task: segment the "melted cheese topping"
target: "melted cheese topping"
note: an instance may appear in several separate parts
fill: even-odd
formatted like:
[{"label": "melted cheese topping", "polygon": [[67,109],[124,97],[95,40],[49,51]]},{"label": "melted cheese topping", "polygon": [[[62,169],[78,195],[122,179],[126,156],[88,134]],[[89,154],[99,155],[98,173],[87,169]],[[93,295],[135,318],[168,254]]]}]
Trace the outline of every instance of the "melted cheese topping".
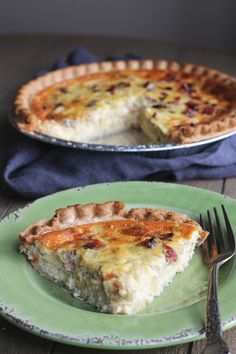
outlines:
[{"label": "melted cheese topping", "polygon": [[179,224],[174,222],[166,221],[146,221],[124,220],[112,220],[76,226],[39,235],[37,239],[42,246],[52,251],[59,250],[64,250],[69,251],[76,250],[76,252],[82,259],[82,263],[87,265],[96,267],[105,263],[108,268],[112,265],[116,265],[116,271],[119,271],[119,265],[124,265],[131,261],[137,262],[141,264],[150,264],[158,256],[164,253],[168,256],[176,256],[169,252],[180,239],[190,239],[194,232],[198,231],[198,227],[185,223]]},{"label": "melted cheese topping", "polygon": [[84,120],[88,117],[89,113],[101,109],[106,111],[106,107],[116,107],[117,103],[121,101],[125,103],[131,97],[136,100],[136,105],[143,109],[145,117],[158,126],[164,134],[167,134],[178,126],[186,124],[196,124],[207,121],[229,106],[224,88],[220,88],[220,95],[214,88],[214,82],[207,82],[204,78],[177,72],[157,71],[128,71],[105,73],[92,74],[72,80],[65,81],[46,88],[33,97],[31,103],[31,109],[41,121],[56,121],[67,127],[73,128],[73,121],[80,119]]}]

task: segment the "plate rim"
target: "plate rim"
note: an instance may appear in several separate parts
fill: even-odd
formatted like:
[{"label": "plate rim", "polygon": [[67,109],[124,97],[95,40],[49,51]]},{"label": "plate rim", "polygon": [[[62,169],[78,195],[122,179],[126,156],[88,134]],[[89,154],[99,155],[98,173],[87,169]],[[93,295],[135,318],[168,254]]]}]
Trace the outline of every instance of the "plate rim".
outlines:
[{"label": "plate rim", "polygon": [[[180,330],[185,333],[185,337],[176,340],[146,345],[145,344],[129,345],[124,347],[116,345],[104,345],[93,343],[85,343],[77,342],[77,338],[64,338],[59,334],[47,333],[41,328],[32,328],[32,325],[22,322],[20,318],[12,314],[12,309],[5,307],[3,303],[0,303],[0,313],[5,319],[28,332],[33,333],[41,337],[50,339],[61,343],[84,347],[107,349],[144,349],[171,346],[197,340],[204,338],[204,334],[202,330],[193,332],[195,331],[190,328]],[[14,220],[20,218],[23,210],[27,208],[31,208],[33,204],[36,204],[51,197],[55,197],[60,194],[65,194],[69,191],[78,191],[85,190],[88,188],[99,188],[99,186],[105,186],[130,184],[137,185],[158,185],[158,187],[175,187],[192,190],[200,190],[208,194],[214,195],[230,202],[236,203],[236,200],[216,192],[186,185],[172,183],[158,182],[133,181],[131,182],[123,182],[103,183],[84,186],[82,187],[72,188],[54,193],[48,196],[42,197],[28,204],[22,208],[18,208],[0,221],[0,225],[5,222],[9,222],[12,216]],[[224,322],[224,330],[232,327],[236,325],[236,313],[228,320]],[[160,337],[156,339],[164,339]],[[43,330],[43,333],[39,332]]]}]

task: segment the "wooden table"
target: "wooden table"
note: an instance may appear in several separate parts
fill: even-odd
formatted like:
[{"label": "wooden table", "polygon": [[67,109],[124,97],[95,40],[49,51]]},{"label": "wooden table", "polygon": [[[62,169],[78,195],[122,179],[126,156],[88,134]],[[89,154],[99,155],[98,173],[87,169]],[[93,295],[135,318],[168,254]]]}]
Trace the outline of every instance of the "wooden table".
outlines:
[{"label": "wooden table", "polygon": [[[0,37],[0,112],[1,116],[0,123],[0,167],[1,167],[7,147],[14,143],[14,133],[7,120],[7,113],[17,88],[22,84],[34,77],[35,73],[50,66],[57,58],[61,58],[76,47],[85,47],[101,58],[111,54],[137,53],[142,55],[146,58],[153,58],[173,60],[181,62],[191,62],[216,68],[236,77],[236,58],[214,52],[210,52],[206,50],[199,50],[146,40],[99,37],[75,36],[39,36],[6,36]],[[49,353],[58,354],[64,353],[68,354],[73,353],[100,353],[105,351],[92,349],[88,349],[69,346],[43,339],[25,332],[0,318],[0,354],[34,354]],[[186,181],[183,183],[211,190],[236,198],[236,178],[202,181],[200,180]],[[191,354],[200,353],[204,344],[204,340],[193,343],[160,349],[134,351],[132,350],[128,353],[171,354]],[[18,207],[24,205],[27,201],[7,196],[0,186],[0,219]],[[236,328],[225,332],[224,337],[228,342],[232,353],[236,353]],[[121,351],[116,350],[105,353],[117,353]]]}]

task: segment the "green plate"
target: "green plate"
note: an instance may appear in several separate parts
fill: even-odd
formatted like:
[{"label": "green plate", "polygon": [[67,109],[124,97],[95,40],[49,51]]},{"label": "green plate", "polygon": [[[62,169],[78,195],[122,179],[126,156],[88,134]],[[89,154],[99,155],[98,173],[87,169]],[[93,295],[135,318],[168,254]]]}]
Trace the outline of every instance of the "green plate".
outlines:
[{"label": "green plate", "polygon": [[[35,334],[61,342],[81,346],[102,348],[125,349],[151,348],[178,344],[202,338],[204,334],[204,311],[208,269],[202,264],[200,252],[197,250],[190,264],[184,272],[177,275],[172,283],[150,304],[142,312],[132,316],[103,314],[95,312],[93,308],[74,298],[60,287],[44,279],[35,272],[27,262],[25,256],[18,253],[18,241],[17,234],[27,226],[42,218],[50,218],[56,209],[70,204],[118,200],[126,202],[128,207],[163,207],[186,212],[192,217],[198,218],[199,213],[215,206],[220,206],[223,202],[226,207],[234,229],[236,230],[236,201],[225,197],[217,193],[181,185],[159,183],[137,182],[118,183],[93,185],[82,188],[66,190],[40,199],[4,219],[0,224],[0,308],[2,316],[16,325]],[[221,268],[220,275],[219,297],[224,330],[236,324],[236,298],[231,295],[236,293],[236,277],[235,266],[232,261]]]}]

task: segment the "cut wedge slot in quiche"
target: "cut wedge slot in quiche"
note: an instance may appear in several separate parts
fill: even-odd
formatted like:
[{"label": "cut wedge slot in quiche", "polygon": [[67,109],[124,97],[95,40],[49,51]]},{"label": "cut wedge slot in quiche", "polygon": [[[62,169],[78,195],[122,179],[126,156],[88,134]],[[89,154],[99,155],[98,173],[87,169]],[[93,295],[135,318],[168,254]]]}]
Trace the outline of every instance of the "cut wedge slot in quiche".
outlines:
[{"label": "cut wedge slot in quiche", "polygon": [[77,142],[93,142],[104,137],[110,136],[134,127],[142,130],[149,143],[168,143],[183,144],[208,139],[236,130],[236,80],[229,76],[212,69],[190,64],[180,65],[175,62],[145,60],[143,61],[124,61],[96,63],[71,67],[52,72],[27,84],[20,89],[15,100],[14,118],[16,124],[20,130],[31,134],[38,133],[66,140]]},{"label": "cut wedge slot in quiche", "polygon": [[101,204],[72,205],[66,208],[57,210],[52,219],[39,221],[20,233],[20,249],[27,257],[33,267],[43,276],[69,290],[74,296],[84,300],[101,312],[117,314],[135,314],[141,310],[157,296],[162,292],[166,285],[172,281],[177,272],[182,272],[187,266],[193,255],[196,244],[201,244],[209,233],[204,231],[198,223],[184,214],[169,210],[149,208],[137,208],[126,211],[124,202],[112,201]]}]

